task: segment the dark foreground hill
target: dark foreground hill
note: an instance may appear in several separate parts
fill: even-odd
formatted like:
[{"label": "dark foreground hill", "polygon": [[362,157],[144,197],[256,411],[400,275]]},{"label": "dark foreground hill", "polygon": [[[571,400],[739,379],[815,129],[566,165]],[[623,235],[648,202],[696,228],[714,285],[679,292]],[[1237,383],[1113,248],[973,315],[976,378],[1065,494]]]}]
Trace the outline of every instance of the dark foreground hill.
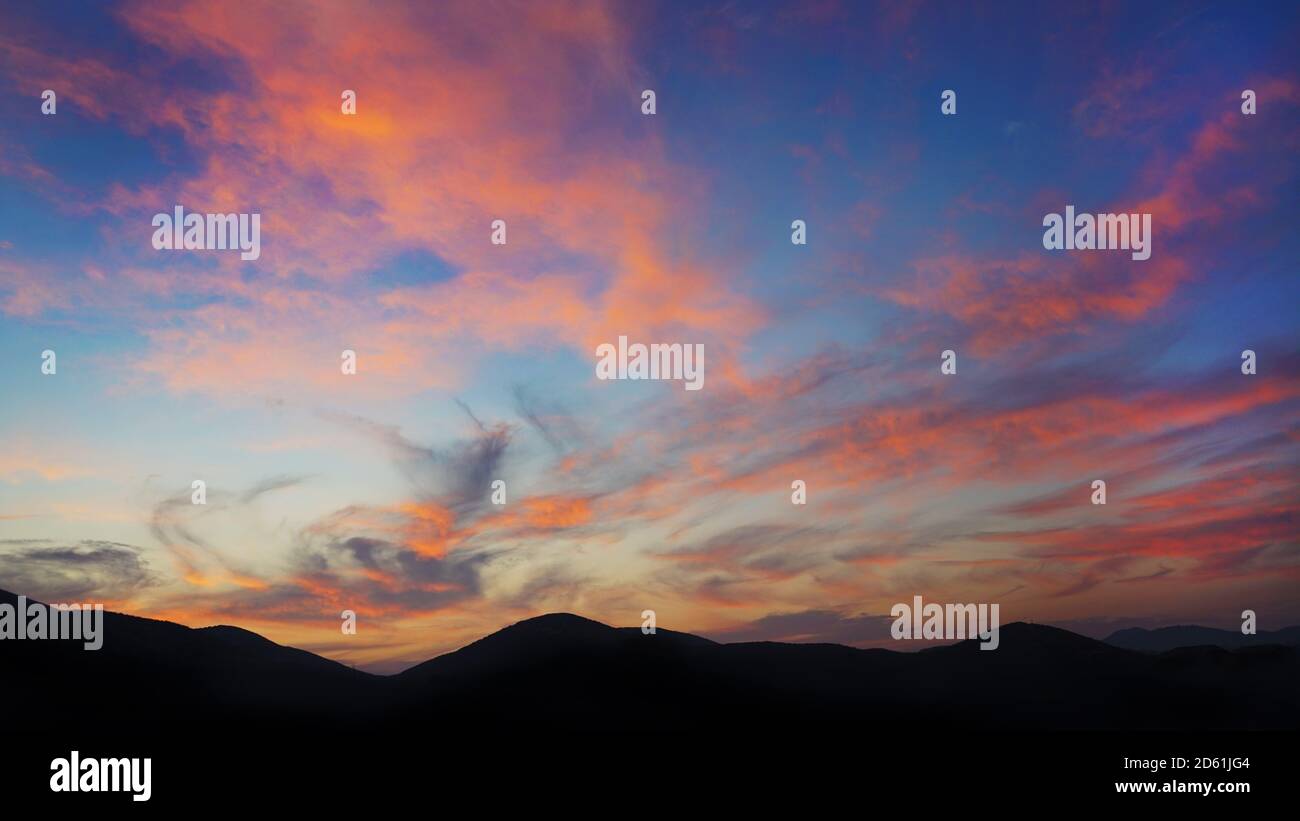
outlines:
[{"label": "dark foreground hill", "polygon": [[[691,731],[751,727],[819,727],[846,732],[933,728],[977,730],[1300,729],[1300,654],[1295,647],[1188,648],[1157,654],[1135,652],[1047,626],[1015,623],[1002,627],[999,650],[983,652],[975,641],[907,653],[824,644],[722,643],[661,629],[654,636],[561,613],[529,619],[394,676],[373,676],[232,627],[197,628],[106,612],[103,649],[89,653],[77,641],[0,641],[0,694],[17,723],[81,728],[228,728],[259,722],[298,723],[320,729],[436,727],[439,732],[493,728],[561,728],[570,733]],[[16,597],[0,590],[0,602],[14,603]]]}]

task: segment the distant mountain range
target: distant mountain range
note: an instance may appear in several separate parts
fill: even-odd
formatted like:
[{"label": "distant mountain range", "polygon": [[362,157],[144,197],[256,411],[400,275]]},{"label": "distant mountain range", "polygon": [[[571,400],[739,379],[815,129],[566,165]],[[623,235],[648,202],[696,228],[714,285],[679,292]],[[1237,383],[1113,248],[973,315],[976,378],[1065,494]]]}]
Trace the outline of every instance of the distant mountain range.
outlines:
[{"label": "distant mountain range", "polygon": [[1109,644],[1127,649],[1153,653],[1161,653],[1184,647],[1211,646],[1226,649],[1265,645],[1280,645],[1300,648],[1300,626],[1287,627],[1276,631],[1261,631],[1252,635],[1244,635],[1239,631],[1180,625],[1149,630],[1141,628],[1130,628],[1114,632],[1103,641]]},{"label": "distant mountain range", "polygon": [[[999,650],[983,652],[974,640],[910,653],[822,644],[722,643],[665,629],[644,636],[638,628],[615,628],[571,614],[550,614],[520,622],[392,677],[368,674],[234,627],[190,628],[167,622],[105,612],[103,649],[92,653],[69,641],[0,640],[0,704],[24,706],[13,720],[97,730],[238,725],[250,722],[305,722],[318,729],[432,726],[441,731],[490,727],[555,728],[576,732],[652,732],[709,728],[798,726],[996,730],[1119,729],[1300,729],[1300,627],[1237,642],[1232,633],[1195,627],[1119,631],[1105,643],[1049,626],[1014,623],[1002,626]],[[0,590],[0,602],[15,603],[16,596]]]}]

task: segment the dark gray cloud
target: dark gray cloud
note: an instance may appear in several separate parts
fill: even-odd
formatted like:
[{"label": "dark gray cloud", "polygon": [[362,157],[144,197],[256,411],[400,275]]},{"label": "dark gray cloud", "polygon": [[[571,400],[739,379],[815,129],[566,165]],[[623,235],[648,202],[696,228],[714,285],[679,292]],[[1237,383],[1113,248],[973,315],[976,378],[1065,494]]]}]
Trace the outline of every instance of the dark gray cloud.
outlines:
[{"label": "dark gray cloud", "polygon": [[426,556],[399,542],[370,536],[350,535],[352,527],[350,513],[375,513],[361,508],[351,508],[319,521],[300,533],[291,560],[292,577],[259,589],[247,589],[187,597],[188,604],[201,603],[204,609],[236,619],[255,613],[260,617],[284,621],[318,622],[324,619],[337,619],[342,608],[363,611],[426,611],[439,609],[482,595],[481,570],[496,554],[489,552],[456,552],[444,557]]},{"label": "dark gray cloud", "polygon": [[[481,594],[480,572],[494,554],[485,552],[471,553],[454,552],[442,557],[424,555],[403,544],[382,539],[359,536],[323,539],[315,548],[298,553],[302,569],[343,583],[367,602],[381,606],[401,606],[419,609],[437,609]],[[356,567],[376,573],[357,576],[348,572]]]},{"label": "dark gray cloud", "polygon": [[1174,572],[1174,568],[1162,566],[1159,570],[1147,574],[1118,579],[1116,581],[1119,583],[1126,583],[1146,581],[1167,576]]},{"label": "dark gray cloud", "polygon": [[770,614],[743,626],[722,632],[713,632],[710,637],[723,642],[772,641],[807,643],[833,643],[851,645],[891,639],[890,626],[894,619],[885,615],[863,615],[847,616],[830,610],[809,610],[795,613]]},{"label": "dark gray cloud", "polygon": [[[506,550],[462,545],[445,555],[434,555],[429,544],[416,544],[417,540],[437,543],[439,524],[414,518],[404,510],[351,505],[321,518],[295,533],[289,563],[290,576],[261,586],[196,597],[211,612],[239,617],[254,611],[264,618],[305,621],[336,617],[340,608],[379,611],[432,611],[482,595],[482,570]],[[466,404],[457,402],[473,425],[474,434],[441,449],[417,444],[402,434],[398,428],[350,414],[320,412],[320,416],[383,446],[398,471],[408,480],[419,506],[450,511],[456,528],[471,524],[480,513],[490,508],[490,485],[499,475],[515,429],[505,424],[486,425]],[[237,494],[209,487],[207,507],[193,508],[188,491],[156,505],[152,531],[183,565],[191,566],[198,552],[237,572],[198,532],[198,520],[214,511],[245,506],[267,493],[302,482],[300,477],[270,477]]]},{"label": "dark gray cloud", "polygon": [[456,509],[476,509],[486,503],[491,482],[501,476],[501,466],[514,430],[511,426],[501,423],[490,427],[479,425],[480,434],[474,439],[458,443],[447,451],[444,458],[445,476],[449,484],[453,505]]},{"label": "dark gray cloud", "polygon": [[456,442],[444,449],[419,445],[404,436],[396,426],[385,425],[351,414],[321,412],[322,418],[341,424],[383,445],[389,452],[397,468],[412,485],[419,497],[426,500],[436,500],[461,514],[477,511],[487,503],[491,482],[501,476],[505,456],[516,428],[504,423],[487,425],[477,418],[468,406],[457,399],[457,403],[473,423],[477,432],[473,437]]},{"label": "dark gray cloud", "polygon": [[59,544],[46,539],[33,540],[8,540],[0,545],[0,587],[14,593],[53,602],[87,601],[125,598],[155,581],[137,547],[112,542],[87,540],[72,544]]},{"label": "dark gray cloud", "polygon": [[515,385],[512,390],[516,411],[548,444],[559,456],[568,453],[583,442],[585,437],[574,416],[557,404],[541,400],[529,389],[521,385]]}]

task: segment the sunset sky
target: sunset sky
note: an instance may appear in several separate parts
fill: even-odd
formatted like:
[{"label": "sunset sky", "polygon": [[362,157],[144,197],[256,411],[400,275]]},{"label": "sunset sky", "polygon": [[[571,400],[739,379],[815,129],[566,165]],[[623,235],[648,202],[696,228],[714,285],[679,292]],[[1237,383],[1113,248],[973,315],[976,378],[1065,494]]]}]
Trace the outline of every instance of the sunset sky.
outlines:
[{"label": "sunset sky", "polygon": [[[241,3],[9,4],[0,25],[0,588],[53,601],[103,601],[109,608],[199,626],[224,622],[378,672],[396,671],[531,615],[564,610],[622,626],[655,609],[659,626],[713,637],[886,645],[893,602],[999,602],[1002,622],[1033,619],[1100,636],[1120,627],[1193,623],[1232,628],[1252,608],[1263,631],[1300,622],[1300,231],[1300,8],[1269,4],[1016,4],[809,2]],[[1042,218],[1069,205],[1086,212],[1152,213],[1152,255],[1044,250]],[[192,212],[261,213],[261,256],[153,249],[151,217],[179,205]],[[618,339],[705,345],[705,386],[595,379],[595,347]],[[358,635],[340,634],[341,610],[358,613]],[[508,222],[508,245],[490,243],[492,220]],[[957,91],[957,115],[940,114],[942,90]],[[792,220],[807,221],[808,245],[791,244]],[[207,482],[208,505],[191,505],[192,480]],[[358,374],[340,373],[342,350],[357,351]],[[958,374],[939,373],[944,349],[957,351]],[[340,113],[342,90],[357,91],[357,115]],[[1242,350],[1257,351],[1258,374],[1241,374]],[[1107,481],[1107,505],[1091,505],[1093,479]],[[1257,92],[1258,114],[1241,113],[1242,89]],[[57,92],[57,114],[41,115],[42,90]],[[807,482],[808,504],[791,504],[792,481]],[[508,504],[490,503],[493,480],[506,481]],[[57,375],[41,374],[43,350],[57,352]],[[657,113],[641,114],[642,90],[656,91]]]}]

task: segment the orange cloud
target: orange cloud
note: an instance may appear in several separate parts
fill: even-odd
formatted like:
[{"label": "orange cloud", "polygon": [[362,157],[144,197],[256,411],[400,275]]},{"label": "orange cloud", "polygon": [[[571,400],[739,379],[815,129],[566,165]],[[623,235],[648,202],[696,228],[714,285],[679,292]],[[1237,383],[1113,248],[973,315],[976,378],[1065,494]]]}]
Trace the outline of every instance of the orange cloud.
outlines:
[{"label": "orange cloud", "polygon": [[[607,112],[635,112],[640,88],[632,81],[624,29],[604,3],[570,2],[502,8],[465,3],[430,11],[421,4],[389,4],[382,15],[352,4],[246,3],[236,15],[220,3],[191,1],[177,4],[134,3],[122,13],[127,26],[174,61],[201,55],[221,63],[235,87],[175,89],[164,65],[148,72],[129,72],[89,58],[68,59],[9,44],[10,56],[20,71],[37,66],[74,90],[70,99],[92,117],[130,121],[134,130],[178,128],[201,160],[198,173],[136,188],[116,187],[100,207],[131,225],[147,225],[149,215],[179,202],[192,211],[262,212],[263,254],[255,268],[271,277],[248,279],[251,267],[225,256],[182,278],[188,291],[222,295],[224,301],[156,320],[140,315],[153,349],[138,363],[142,373],[175,389],[221,395],[335,389],[339,350],[364,338],[369,394],[405,393],[460,384],[462,373],[446,363],[470,361],[484,349],[513,348],[541,340],[573,346],[584,353],[619,334],[651,338],[669,334],[714,343],[712,365],[719,367],[763,321],[762,312],[728,285],[718,262],[691,256],[692,238],[679,232],[699,193],[691,175],[667,162],[652,129],[638,135]],[[431,254],[455,272],[433,286],[358,288],[372,270],[413,249]],[[159,292],[176,284],[140,273],[141,243],[122,242],[120,265],[104,265],[106,278]],[[11,309],[34,313],[47,303],[33,291],[11,297]],[[508,246],[489,243],[489,222],[508,220]],[[346,88],[358,93],[357,115],[340,113],[340,92]]]}]

